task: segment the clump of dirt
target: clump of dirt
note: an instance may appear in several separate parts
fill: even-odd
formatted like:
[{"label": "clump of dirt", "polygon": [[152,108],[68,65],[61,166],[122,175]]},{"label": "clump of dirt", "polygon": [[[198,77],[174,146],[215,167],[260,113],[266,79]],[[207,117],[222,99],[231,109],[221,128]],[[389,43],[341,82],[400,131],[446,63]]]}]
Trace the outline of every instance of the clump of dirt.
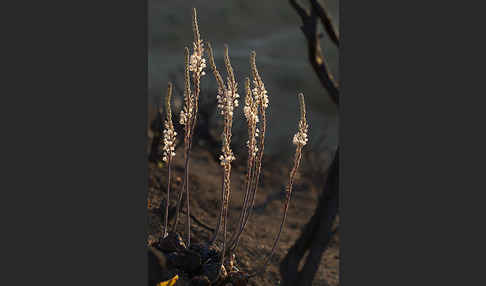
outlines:
[{"label": "clump of dirt", "polygon": [[154,256],[158,257],[158,261],[148,261],[155,265],[154,269],[162,274],[166,281],[171,279],[177,274],[179,278],[177,285],[187,285],[191,286],[198,285],[204,286],[217,285],[228,285],[243,286],[247,285],[248,279],[246,274],[235,267],[233,263],[227,263],[220,266],[221,256],[221,249],[215,245],[205,244],[192,244],[188,249],[179,234],[171,232],[165,238],[161,238],[158,242],[149,247],[149,256]]},{"label": "clump of dirt", "polygon": [[[191,153],[190,168],[191,245],[188,250],[184,244],[186,216],[185,210],[181,213],[176,233],[170,233],[164,240],[162,236],[163,232],[167,185],[167,167],[149,163],[148,224],[149,265],[151,259],[166,268],[164,275],[149,273],[151,286],[171,278],[177,274],[179,278],[176,285],[212,285],[207,283],[214,279],[218,271],[221,242],[209,248],[207,244],[217,223],[220,207],[222,170],[214,156],[197,145]],[[279,263],[300,234],[302,229],[311,217],[317,205],[317,199],[321,186],[315,186],[313,178],[303,175],[296,179],[288,212],[286,223],[279,242],[265,274],[252,278],[246,283],[244,274],[254,272],[269,254],[281,220],[283,211],[283,201],[285,197],[284,187],[287,183],[290,157],[287,163],[264,156],[260,183],[255,202],[255,208],[242,236],[232,265],[225,262],[224,269],[219,270],[223,278],[218,280],[218,284],[239,286],[248,285],[280,285]],[[228,215],[228,236],[231,237],[237,224],[243,201],[246,163],[236,160],[232,169],[230,207]],[[326,285],[335,286],[339,284],[339,233],[337,231],[323,257],[313,285]],[[182,187],[183,168],[184,164],[182,151],[177,153],[172,168],[172,181],[169,205],[169,221],[172,226],[175,210],[176,200]]]}]

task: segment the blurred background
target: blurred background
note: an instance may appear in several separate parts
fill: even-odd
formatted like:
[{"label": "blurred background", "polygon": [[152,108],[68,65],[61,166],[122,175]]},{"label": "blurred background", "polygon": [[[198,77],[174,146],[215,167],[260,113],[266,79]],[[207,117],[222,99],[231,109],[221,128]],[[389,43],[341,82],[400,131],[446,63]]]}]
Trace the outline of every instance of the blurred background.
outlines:
[{"label": "blurred background", "polygon": [[[192,48],[193,35],[191,23],[192,8],[197,7],[200,33],[203,40],[211,42],[215,55],[216,64],[225,79],[223,56],[223,45],[228,43],[230,56],[239,86],[239,93],[244,96],[244,80],[249,74],[249,57],[251,49],[257,52],[257,66],[268,90],[270,100],[265,150],[265,154],[273,158],[282,158],[286,160],[294,148],[290,140],[296,131],[299,114],[297,94],[303,92],[306,99],[310,129],[310,149],[325,155],[334,152],[337,145],[338,135],[337,109],[321,85],[308,60],[306,41],[300,29],[301,20],[287,1],[271,0],[191,0],[177,1],[149,0],[149,122],[155,118],[158,103],[165,94],[169,79],[176,84],[173,107],[178,115],[182,101],[182,95],[177,93],[177,89],[183,87],[184,46]],[[216,83],[209,66],[201,83],[202,92],[201,100],[207,103],[204,108],[215,108]],[[337,48],[326,39],[327,34],[323,33],[321,44],[331,70],[339,81],[339,56]],[[235,138],[242,147],[246,139],[245,121],[241,106],[236,114],[234,129]],[[339,28],[338,0],[319,0],[328,7],[337,30]],[[211,130],[220,123],[220,119],[209,110],[208,123]],[[307,1],[301,1],[305,7]],[[214,138],[219,138],[217,133]]]}]

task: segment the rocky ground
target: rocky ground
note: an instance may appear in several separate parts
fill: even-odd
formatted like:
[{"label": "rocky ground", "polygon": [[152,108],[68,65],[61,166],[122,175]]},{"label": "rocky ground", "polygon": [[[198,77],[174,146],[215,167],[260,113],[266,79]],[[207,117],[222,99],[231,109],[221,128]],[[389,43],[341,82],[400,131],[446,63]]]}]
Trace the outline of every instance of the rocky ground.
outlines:
[{"label": "rocky ground", "polygon": [[[269,253],[281,220],[284,194],[283,189],[287,181],[290,157],[287,164],[271,162],[283,162],[264,156],[261,184],[256,197],[255,209],[236,252],[236,264],[239,269],[250,272],[260,265],[264,259]],[[220,188],[222,170],[212,154],[200,147],[195,147],[191,154],[190,191],[190,202],[191,212],[197,220],[192,219],[191,244],[205,243],[212,233],[206,227],[214,228],[216,224],[220,205]],[[305,224],[310,218],[316,206],[319,188],[314,177],[306,172],[301,172],[295,183],[285,227],[275,253],[265,275],[251,279],[248,285],[279,285],[280,279],[278,268],[281,260],[297,238]],[[149,244],[160,239],[162,228],[162,212],[159,206],[165,206],[165,198],[167,177],[166,168],[160,168],[151,162],[149,166],[148,219],[148,234]],[[314,281],[314,285],[329,285],[334,286],[339,284],[339,232],[337,232],[322,259],[321,265]],[[242,204],[243,193],[241,189],[244,182],[245,170],[244,163],[241,159],[234,162],[232,177],[232,189],[229,216],[229,233],[231,234],[236,224]],[[173,183],[171,187],[171,206],[175,205],[175,198],[180,191],[183,174],[183,153],[178,151],[173,166]],[[185,239],[184,225],[180,224],[178,229]],[[185,223],[185,214],[182,214],[181,222]],[[175,285],[183,284],[182,280]]]}]

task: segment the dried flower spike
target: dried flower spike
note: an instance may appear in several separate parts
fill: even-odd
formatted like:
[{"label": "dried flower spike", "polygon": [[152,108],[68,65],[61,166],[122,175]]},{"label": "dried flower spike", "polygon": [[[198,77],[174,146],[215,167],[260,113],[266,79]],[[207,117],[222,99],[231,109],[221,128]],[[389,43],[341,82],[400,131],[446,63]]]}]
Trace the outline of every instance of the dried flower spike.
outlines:
[{"label": "dried flower spike", "polygon": [[180,123],[181,125],[185,125],[189,123],[189,121],[192,117],[194,101],[192,95],[192,93],[190,87],[189,63],[189,50],[186,46],[185,51],[185,68],[184,77],[185,81],[184,98],[184,106],[180,113]]},{"label": "dried flower spike", "polygon": [[166,162],[176,155],[175,150],[175,144],[177,132],[175,132],[174,127],[172,121],[171,104],[172,84],[168,83],[168,89],[166,99],[166,119],[164,123],[163,138],[163,156],[162,161]]},{"label": "dried flower spike", "polygon": [[266,109],[268,106],[269,102],[268,98],[267,91],[257,69],[256,64],[256,52],[252,51],[250,58],[250,62],[251,70],[253,78],[254,88],[252,91],[255,99],[260,104]]},{"label": "dried flower spike", "polygon": [[307,140],[307,130],[306,113],[305,106],[304,97],[302,93],[299,94],[300,109],[300,113],[301,117],[299,123],[299,129],[298,133],[294,137],[294,142],[296,136],[298,137],[294,159],[292,168],[289,175],[289,179],[288,183],[286,187],[286,199],[284,203],[283,210],[283,215],[280,227],[270,253],[264,261],[261,267],[248,276],[250,277],[255,276],[264,272],[274,253],[277,244],[280,238],[286,218],[287,214],[292,191],[293,183],[296,174],[301,162],[302,156],[302,147],[306,144]]},{"label": "dried flower spike", "polygon": [[230,254],[236,250],[240,237],[248,222],[252,212],[258,187],[261,170],[261,166],[264,150],[264,143],[266,127],[266,110],[269,104],[268,97],[263,81],[260,76],[256,64],[256,51],[251,51],[250,60],[251,75],[253,80],[254,87],[252,90],[249,78],[245,83],[246,92],[244,112],[247,119],[249,136],[247,143],[249,149],[249,153],[247,165],[247,169],[246,184],[242,210],[241,212],[237,229],[232,238],[228,247]]},{"label": "dried flower spike", "polygon": [[194,37],[193,48],[193,52],[190,58],[189,66],[189,70],[195,74],[194,76],[199,78],[201,76],[205,75],[205,72],[203,70],[206,66],[206,61],[203,57],[204,48],[204,44],[201,39],[198,27],[197,18],[197,12],[195,8],[193,10],[193,27]]},{"label": "dried flower spike", "polygon": [[301,146],[305,146],[308,141],[307,130],[308,132],[308,126],[306,120],[306,111],[305,106],[304,97],[302,93],[300,93],[299,96],[300,107],[301,113],[301,117],[299,123],[299,128],[298,132],[294,135],[293,140],[293,144],[296,145]]},{"label": "dried flower spike", "polygon": [[249,150],[250,160],[254,158],[258,151],[257,142],[256,138],[258,137],[259,131],[257,127],[257,123],[259,122],[258,111],[258,101],[254,100],[251,90],[250,85],[250,81],[248,77],[245,82],[246,94],[245,99],[244,114],[247,121],[249,137],[249,139],[246,143]]},{"label": "dried flower spike", "polygon": [[[190,215],[189,192],[189,160],[192,143],[192,138],[197,121],[198,106],[200,90],[200,78],[205,75],[204,69],[206,66],[206,60],[204,57],[204,46],[200,36],[197,20],[197,12],[194,7],[192,20],[194,36],[193,51],[191,55],[189,55],[189,49],[185,47],[185,90],[184,95],[185,105],[180,116],[180,123],[185,126],[184,147],[184,156],[185,160],[184,171],[184,178],[183,187],[179,195],[176,210],[175,222],[173,226],[174,232],[178,223],[179,214],[181,209],[182,200],[184,189],[186,194],[186,203],[187,207],[186,218],[187,247],[189,247],[191,235],[190,230]],[[191,92],[190,72],[192,73],[194,92]]]},{"label": "dried flower spike", "polygon": [[164,239],[168,234],[168,217],[169,201],[171,181],[171,166],[172,158],[176,155],[175,150],[176,133],[172,122],[171,103],[172,85],[169,81],[166,99],[166,119],[164,124],[165,128],[163,132],[163,156],[162,160],[167,163],[168,172],[167,189],[166,203],[165,210],[164,231],[163,235]]},{"label": "dried flower spike", "polygon": [[223,118],[224,122],[224,126],[222,136],[222,153],[219,158],[220,160],[220,164],[223,168],[222,193],[222,201],[218,223],[210,243],[214,243],[217,238],[222,226],[223,230],[223,250],[220,259],[220,266],[222,266],[225,256],[227,240],[227,219],[231,189],[230,181],[231,171],[231,162],[236,159],[230,147],[231,143],[233,117],[235,109],[239,105],[238,98],[240,97],[237,92],[238,86],[235,79],[229,56],[228,48],[225,44],[224,60],[227,73],[227,82],[225,86],[221,76],[216,67],[214,60],[213,52],[210,44],[208,44],[210,65],[214,75],[218,84],[217,101],[219,113]]}]

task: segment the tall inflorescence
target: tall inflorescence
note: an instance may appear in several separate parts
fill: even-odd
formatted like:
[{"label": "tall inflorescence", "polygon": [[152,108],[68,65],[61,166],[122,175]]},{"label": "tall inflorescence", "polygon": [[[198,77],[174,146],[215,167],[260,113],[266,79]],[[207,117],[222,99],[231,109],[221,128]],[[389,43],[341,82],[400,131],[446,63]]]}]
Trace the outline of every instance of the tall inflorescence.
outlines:
[{"label": "tall inflorescence", "polygon": [[253,98],[250,86],[250,80],[251,79],[247,78],[245,84],[246,95],[245,98],[244,114],[247,122],[249,139],[246,143],[248,148],[249,158],[249,162],[253,161],[257,154],[258,150],[257,142],[257,138],[259,135],[259,129],[256,127],[259,121],[258,112],[259,102]]},{"label": "tall inflorescence", "polygon": [[172,122],[171,103],[172,85],[169,81],[168,85],[168,89],[166,97],[166,119],[164,123],[163,140],[163,152],[162,161],[166,162],[166,163],[170,162],[172,158],[176,155],[175,150],[175,144],[177,132],[175,132],[174,127]]},{"label": "tall inflorescence", "polygon": [[[246,78],[245,85],[246,94],[243,109],[248,129],[248,139],[247,143],[248,153],[247,170],[244,191],[243,205],[236,230],[231,239],[227,240],[227,220],[231,190],[230,182],[232,162],[236,159],[231,148],[232,127],[235,110],[239,104],[238,87],[231,64],[227,44],[224,50],[224,60],[227,76],[225,84],[216,66],[211,46],[208,42],[209,62],[218,86],[217,97],[218,114],[222,117],[224,123],[222,135],[222,151],[219,158],[222,169],[221,203],[217,226],[210,241],[210,245],[216,241],[221,230],[223,234],[223,246],[219,261],[218,274],[221,270],[227,252],[232,259],[241,236],[251,216],[259,184],[264,148],[266,128],[266,112],[269,105],[268,94],[256,65],[256,53],[252,51],[250,57],[250,77]],[[172,231],[176,231],[179,215],[182,208],[183,194],[186,193],[187,217],[186,227],[187,237],[186,247],[190,247],[190,215],[189,192],[189,157],[195,128],[197,120],[201,77],[205,75],[206,60],[204,58],[204,46],[199,33],[196,10],[194,9],[192,18],[194,37],[192,54],[187,47],[185,48],[184,93],[184,105],[180,115],[180,124],[184,126],[184,180],[177,202],[175,218]],[[294,179],[302,157],[302,150],[308,141],[308,127],[306,119],[304,96],[301,92],[299,96],[300,108],[300,119],[297,133],[293,136],[292,141],[296,146],[293,164],[286,189],[286,198],[284,204],[281,224],[270,253],[261,266],[246,277],[263,273],[273,254],[280,237],[286,218]],[[173,86],[169,83],[166,101],[166,110],[167,118],[164,123],[162,160],[168,163],[168,174],[167,203],[166,207],[164,237],[168,236],[168,207],[170,188],[172,159],[175,155],[175,147],[176,133],[173,128],[170,101]]]},{"label": "tall inflorescence", "polygon": [[239,96],[237,92],[237,84],[235,80],[228,53],[228,47],[229,46],[225,45],[225,57],[224,57],[226,69],[228,74],[227,81],[226,89],[222,93],[218,93],[217,98],[219,111],[224,120],[224,130],[222,136],[223,143],[222,146],[222,155],[220,155],[220,164],[225,168],[230,168],[232,162],[235,158],[232,151],[230,147],[231,139],[231,132],[234,110],[239,104],[238,100]]},{"label": "tall inflorescence", "polygon": [[185,66],[184,75],[185,84],[184,93],[184,104],[183,108],[180,113],[180,124],[185,126],[185,134],[189,136],[190,129],[187,128],[191,125],[194,109],[194,97],[191,91],[190,84],[189,58],[189,49],[185,46],[185,63],[184,68]]},{"label": "tall inflorescence", "polygon": [[219,98],[221,114],[224,118],[224,127],[222,153],[223,153],[220,157],[220,163],[223,167],[224,171],[224,193],[223,208],[224,210],[222,219],[223,225],[223,250],[220,264],[222,265],[224,261],[226,245],[227,243],[227,219],[231,189],[230,183],[231,163],[235,158],[230,147],[231,141],[231,132],[234,107],[235,109],[238,105],[238,100],[239,96],[237,93],[237,84],[235,80],[228,53],[228,48],[225,44],[225,64],[228,76],[227,81],[227,89],[222,97]]},{"label": "tall inflorescence", "polygon": [[169,201],[171,181],[171,168],[172,158],[176,155],[175,150],[176,142],[176,138],[177,132],[175,132],[174,127],[172,122],[171,103],[172,85],[169,81],[166,99],[166,119],[164,123],[163,140],[163,150],[162,160],[167,163],[168,173],[168,181],[166,201],[165,215],[164,226],[164,232],[163,237],[166,237],[168,233],[168,219]]},{"label": "tall inflorescence", "polygon": [[257,103],[261,120],[259,125],[260,129],[257,126],[256,133],[259,137],[258,148],[258,153],[255,157],[255,174],[252,179],[252,183],[251,187],[252,191],[251,196],[251,205],[246,215],[245,220],[245,226],[251,214],[254,203],[255,195],[257,191],[260,177],[262,160],[264,152],[264,143],[266,131],[266,109],[268,108],[269,104],[268,94],[263,81],[260,75],[256,65],[256,52],[252,50],[250,58],[251,74],[253,78],[253,83],[254,87],[252,90],[252,94],[254,99]]},{"label": "tall inflorescence", "polygon": [[296,144],[296,149],[293,162],[293,165],[289,175],[289,179],[288,183],[286,187],[286,197],[283,208],[283,215],[280,227],[270,253],[260,268],[255,271],[248,276],[253,276],[264,273],[267,266],[271,259],[281,235],[287,214],[292,191],[293,183],[296,174],[300,164],[302,156],[302,151],[303,147],[307,144],[308,140],[308,127],[306,117],[306,111],[304,97],[302,93],[299,93],[300,111],[300,118],[298,128],[298,132],[294,136],[292,141],[295,146]]},{"label": "tall inflorescence", "polygon": [[266,128],[266,110],[269,104],[268,95],[265,86],[256,66],[256,54],[253,50],[250,56],[250,64],[253,87],[251,87],[251,83],[248,77],[245,83],[246,92],[245,101],[244,112],[247,122],[249,138],[247,142],[248,151],[247,172],[245,190],[242,209],[240,215],[237,229],[229,243],[228,249],[232,254],[236,249],[241,235],[249,220],[253,208],[261,171],[261,166],[264,150],[264,143]]},{"label": "tall inflorescence", "polygon": [[304,97],[302,93],[299,94],[299,98],[301,109],[301,118],[299,122],[299,127],[298,132],[294,135],[293,140],[293,144],[296,145],[301,148],[306,145],[308,141],[308,137],[307,133],[308,131],[308,127],[306,119],[306,113],[305,106]]},{"label": "tall inflorescence", "polygon": [[[184,154],[185,162],[183,187],[179,195],[176,211],[176,216],[172,231],[175,231],[177,226],[180,211],[181,210],[182,201],[184,190],[186,194],[186,204],[187,208],[186,217],[187,246],[190,246],[190,215],[189,192],[189,157],[192,144],[192,138],[197,120],[198,107],[200,90],[200,83],[201,77],[205,75],[204,69],[206,66],[206,61],[204,57],[204,45],[201,39],[198,27],[196,9],[193,9],[193,16],[192,20],[194,36],[193,51],[191,55],[189,55],[189,49],[185,47],[185,80],[184,103],[184,107],[180,114],[180,122],[184,127],[185,134],[184,139]],[[190,74],[192,74],[192,83],[195,91],[191,91],[191,79]]]},{"label": "tall inflorescence", "polygon": [[224,259],[227,240],[227,235],[226,231],[229,202],[231,191],[230,181],[231,169],[231,162],[236,159],[230,147],[231,143],[232,127],[233,117],[235,109],[239,105],[238,98],[240,97],[237,92],[238,86],[235,79],[233,69],[229,57],[228,46],[225,44],[224,60],[227,73],[227,82],[225,86],[221,76],[216,67],[214,60],[213,52],[210,44],[208,43],[210,64],[214,75],[218,84],[217,100],[219,113],[223,118],[224,124],[222,136],[222,153],[219,158],[223,171],[222,194],[222,202],[220,214],[217,227],[211,241],[215,242],[222,224],[223,230],[223,251],[221,257],[221,264],[223,263]]},{"label": "tall inflorescence", "polygon": [[[224,115],[224,111],[220,110],[223,108],[223,103],[222,105],[223,98],[226,93],[227,88],[215,64],[213,52],[211,44],[208,42],[209,61],[212,71],[217,83],[218,87],[217,94],[218,112],[220,115]],[[221,207],[216,228],[210,241],[211,244],[215,242],[217,238],[220,231],[223,213],[223,204],[225,195],[224,186],[224,171],[223,174],[221,192]],[[222,137],[224,137],[225,132],[223,132]]]}]

